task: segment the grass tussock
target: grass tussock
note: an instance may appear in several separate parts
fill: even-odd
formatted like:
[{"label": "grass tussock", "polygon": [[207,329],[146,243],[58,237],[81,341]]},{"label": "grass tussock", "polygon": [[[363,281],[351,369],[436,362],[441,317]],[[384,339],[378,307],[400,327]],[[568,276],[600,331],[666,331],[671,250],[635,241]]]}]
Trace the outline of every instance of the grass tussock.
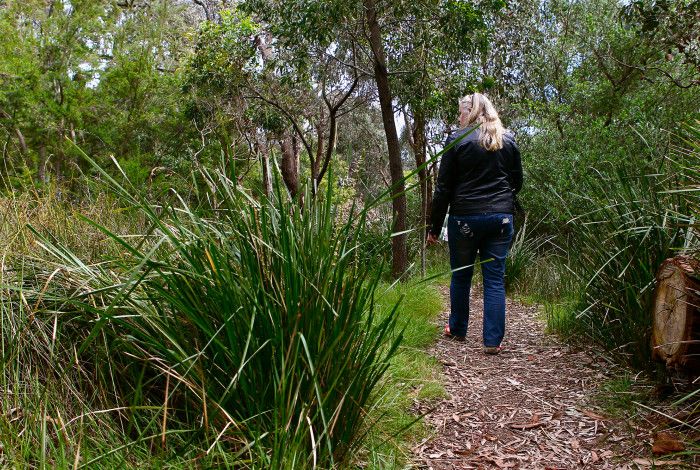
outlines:
[{"label": "grass tussock", "polygon": [[55,188],[47,188],[41,192],[34,191],[10,193],[0,199],[0,239],[3,259],[9,264],[23,257],[37,255],[36,235],[26,227],[30,226],[43,233],[50,234],[53,239],[72,251],[80,254],[83,259],[92,262],[118,254],[104,233],[83,220],[88,219],[112,232],[127,237],[144,233],[145,221],[138,212],[120,202],[106,192],[97,192],[81,201],[68,198]]},{"label": "grass tussock", "polygon": [[[150,205],[113,180],[111,184],[144,230],[136,235],[118,231],[96,217],[81,221],[101,244],[107,242],[114,246],[111,256],[95,261],[88,252],[71,244],[81,237],[55,236],[50,224],[32,223],[33,257],[16,258],[13,274],[2,283],[3,417],[1,428],[7,461],[24,466],[127,465],[155,452],[163,466],[189,464],[257,468],[342,467],[352,460],[380,419],[372,418],[371,410],[396,409],[386,392],[390,384],[409,383],[431,369],[427,359],[395,361],[408,348],[423,346],[429,339],[421,327],[438,304],[434,298],[419,308],[402,310],[407,317],[398,324],[394,292],[376,301],[382,266],[368,268],[355,258],[362,241],[362,212],[356,212],[345,222],[336,223],[330,194],[301,208],[278,193],[273,200],[255,201],[222,175],[206,175],[216,183],[215,207],[191,207],[183,200],[167,207]],[[404,334],[412,340],[399,349]],[[414,308],[427,299],[412,300]]]},{"label": "grass tussock", "polygon": [[438,315],[443,309],[443,300],[434,283],[423,283],[419,281],[391,285],[381,284],[378,289],[378,301],[382,311],[387,312],[389,306],[398,304],[397,323],[403,334],[403,340],[391,362],[387,375],[387,381],[370,416],[377,420],[377,425],[371,433],[365,462],[369,468],[379,469],[406,468],[411,458],[410,448],[428,435],[428,430],[411,410],[415,400],[433,400],[443,397],[445,392],[440,375],[440,364],[425,351],[435,340],[438,335],[438,328],[435,322]]},{"label": "grass tussock", "polygon": [[[652,319],[651,303],[655,282],[656,270],[663,260],[680,253],[698,254],[697,222],[700,208],[697,187],[700,182],[698,170],[700,159],[700,129],[688,126],[668,155],[633,165],[624,162],[606,163],[591,169],[587,177],[578,183],[578,190],[564,198],[554,194],[559,201],[559,210],[568,213],[568,222],[551,241],[549,250],[528,249],[523,251],[534,254],[529,257],[523,282],[517,286],[521,295],[543,304],[550,328],[569,337],[587,338],[601,345],[624,361],[643,368],[650,367],[650,338]],[[536,244],[537,237],[532,235],[530,244]]]}]

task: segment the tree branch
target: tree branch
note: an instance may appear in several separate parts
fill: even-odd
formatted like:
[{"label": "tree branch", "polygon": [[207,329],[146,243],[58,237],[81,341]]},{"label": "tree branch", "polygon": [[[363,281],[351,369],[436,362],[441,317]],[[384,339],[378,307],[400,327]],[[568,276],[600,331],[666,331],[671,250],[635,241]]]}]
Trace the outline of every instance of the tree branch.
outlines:
[{"label": "tree branch", "polygon": [[312,158],[313,152],[312,147],[305,137],[303,132],[301,128],[289,111],[284,108],[278,103],[265,97],[258,91],[252,88],[250,88],[255,95],[255,97],[274,107],[284,114],[290,122],[305,148],[311,159]]}]

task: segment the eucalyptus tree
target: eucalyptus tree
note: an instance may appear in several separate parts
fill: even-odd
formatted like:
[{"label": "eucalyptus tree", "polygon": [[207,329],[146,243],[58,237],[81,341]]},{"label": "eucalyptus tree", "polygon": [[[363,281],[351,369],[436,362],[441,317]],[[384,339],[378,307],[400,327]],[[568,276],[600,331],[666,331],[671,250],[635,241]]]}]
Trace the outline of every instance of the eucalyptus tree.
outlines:
[{"label": "eucalyptus tree", "polygon": [[[426,120],[429,116],[426,110],[440,108],[428,82],[437,78],[433,67],[465,44],[467,38],[475,37],[469,30],[477,23],[482,4],[491,9],[503,4],[499,1],[481,3],[453,0],[386,1],[378,0],[364,0],[360,2],[331,1],[265,0],[248,0],[242,3],[242,8],[262,19],[275,41],[289,52],[296,67],[302,69],[313,64],[336,63],[342,65],[345,75],[352,71],[358,78],[371,77],[382,118],[388,157],[393,210],[392,273],[398,278],[407,270],[406,233],[408,228],[403,165],[395,120],[396,112],[401,106],[399,90],[404,89],[403,97],[412,96],[417,88],[419,93],[406,99]],[[424,118],[419,118],[419,140],[424,139]],[[402,86],[396,78],[406,72],[407,78]],[[427,179],[424,172],[421,177],[424,193]],[[471,47],[460,50],[460,57],[467,55]],[[410,70],[393,69],[410,63]],[[340,77],[335,83],[347,83],[349,79]],[[411,80],[425,83],[412,88]],[[425,153],[421,150],[418,158],[425,162]],[[456,70],[450,70],[455,75],[461,74]],[[437,34],[443,41],[434,40]],[[419,29],[423,34],[414,36]],[[469,63],[463,59],[460,64]]]},{"label": "eucalyptus tree", "polygon": [[[301,62],[297,51],[275,39],[269,28],[269,23],[262,23],[259,36],[264,36],[267,44],[263,53],[266,72],[262,79],[250,84],[249,89],[255,98],[266,104],[286,122],[278,134],[282,158],[282,173],[288,188],[291,181],[298,178],[300,164],[299,160],[301,148],[306,155],[306,163],[303,167],[311,183],[311,191],[314,195],[327,172],[338,141],[338,122],[341,116],[351,111],[362,101],[362,94],[356,92],[362,88],[360,84],[364,78],[361,72],[324,56],[306,52],[311,59]],[[354,59],[350,53],[348,60]]]},{"label": "eucalyptus tree", "polygon": [[[513,104],[507,117],[527,127],[525,115],[536,118],[540,124],[551,123],[563,138],[569,124],[577,122],[582,115],[601,120],[607,128],[621,115],[627,114],[629,101],[639,95],[655,96],[661,87],[676,95],[672,87],[689,88],[696,84],[698,75],[697,66],[693,66],[693,28],[697,29],[698,1],[675,0],[662,2],[632,1],[625,6],[615,0],[589,0],[585,2],[553,1],[516,1],[508,3],[507,9],[495,19],[494,34],[488,47],[487,74],[494,77],[495,90],[500,99]],[[645,113],[655,112],[659,104],[639,109]],[[669,15],[677,14],[677,24],[671,25]]]},{"label": "eucalyptus tree", "polygon": [[22,156],[19,160],[39,180],[60,179],[82,169],[70,140],[75,141],[88,153],[98,158],[114,155],[127,167],[147,176],[150,166],[158,165],[157,159],[174,158],[179,152],[172,135],[181,135],[180,122],[182,115],[178,107],[179,84],[177,70],[187,50],[187,31],[192,25],[184,20],[187,5],[169,0],[135,1],[105,0],[58,0],[29,2],[10,0],[0,5],[0,27],[3,39],[0,45],[0,122],[18,144],[19,153],[10,146],[4,152]]},{"label": "eucalyptus tree", "polygon": [[[700,0],[634,0],[626,3],[623,9],[623,18],[627,24],[633,26],[637,35],[643,42],[655,44],[657,53],[655,60],[648,68],[655,68],[663,73],[677,85],[685,88],[700,85],[697,75],[700,71]],[[679,77],[674,70],[669,70],[668,64],[686,64],[694,68],[695,77]]]},{"label": "eucalyptus tree", "polygon": [[191,48],[190,32],[197,26],[186,14],[188,6],[169,0],[153,0],[139,7],[118,7],[116,23],[102,36],[99,51],[100,63],[85,71],[91,76],[95,102],[84,140],[92,151],[99,155],[114,154],[124,167],[133,170],[130,175],[140,183],[150,176],[154,176],[158,169],[165,169],[173,174],[182,170],[183,165],[189,165],[188,150],[199,137],[187,122],[186,109],[181,98],[181,68]]},{"label": "eucalyptus tree", "polygon": [[[236,122],[239,133],[248,134],[254,151],[261,157],[264,185],[269,191],[270,175],[269,167],[274,163],[273,147],[279,147],[280,169],[287,188],[293,197],[299,192],[301,178],[306,171],[312,183],[313,194],[324,177],[337,141],[337,119],[351,101],[351,97],[360,80],[359,74],[352,71],[346,73],[338,63],[314,62],[300,59],[299,44],[295,52],[275,36],[274,24],[262,14],[251,15],[244,7],[220,11],[218,22],[205,22],[198,35],[196,48],[188,67],[188,84],[200,89],[198,110],[215,95],[237,105],[226,109],[233,111],[230,122]],[[303,151],[309,164],[302,165],[300,158]],[[222,106],[213,106],[213,112],[219,113]]]},{"label": "eucalyptus tree", "polygon": [[0,117],[4,127],[17,136],[23,159],[22,164],[37,172],[41,180],[50,155],[56,176],[62,175],[69,163],[69,153],[64,138],[74,138],[88,106],[90,92],[86,88],[86,79],[80,68],[88,64],[95,64],[99,59],[90,45],[98,42],[107,25],[112,24],[113,16],[103,3],[77,0],[71,2],[56,0],[49,2],[27,2],[13,1],[5,2],[0,9],[0,20],[3,36],[0,46]]},{"label": "eucalyptus tree", "polygon": [[[407,2],[402,9],[402,18],[390,32],[392,79],[395,86],[397,100],[403,109],[407,130],[407,139],[414,155],[416,167],[421,168],[418,172],[421,206],[420,226],[423,230],[431,209],[432,186],[426,165],[429,141],[436,139],[442,141],[443,133],[456,119],[458,98],[467,93],[488,87],[489,82],[484,79],[481,64],[493,31],[489,30],[489,19],[505,6],[504,2],[496,0],[490,2],[436,1]],[[434,124],[431,136],[431,120]]]},{"label": "eucalyptus tree", "polygon": [[[505,13],[494,18],[494,33],[489,44],[485,73],[494,79],[494,93],[505,107],[504,122],[520,131],[526,172],[538,188],[551,188],[551,192],[526,190],[523,195],[525,204],[554,231],[561,231],[562,222],[568,220],[558,199],[553,203],[551,194],[569,194],[577,192],[593,174],[636,165],[666,151],[667,142],[665,130],[673,130],[682,122],[697,116],[697,70],[677,47],[671,56],[662,38],[677,38],[663,33],[664,22],[659,23],[660,32],[644,32],[641,20],[616,0],[588,0],[583,3],[560,0],[515,1],[509,2]],[[663,9],[657,11],[662,19],[666,14]]]}]

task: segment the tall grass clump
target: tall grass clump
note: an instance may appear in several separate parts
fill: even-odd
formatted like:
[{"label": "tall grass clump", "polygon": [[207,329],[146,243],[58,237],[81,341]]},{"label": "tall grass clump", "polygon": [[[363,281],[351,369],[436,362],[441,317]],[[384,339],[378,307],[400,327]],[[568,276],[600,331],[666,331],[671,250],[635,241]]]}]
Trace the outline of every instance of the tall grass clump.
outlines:
[{"label": "tall grass clump", "polygon": [[330,468],[346,466],[372,426],[364,417],[378,386],[402,338],[396,331],[394,308],[378,317],[374,299],[382,268],[357,262],[358,247],[362,244],[365,212],[355,211],[344,221],[336,222],[330,191],[314,199],[308,193],[303,205],[287,199],[280,188],[271,199],[255,200],[223,174],[205,174],[212,204],[205,208],[192,207],[183,199],[172,205],[154,206],[101,171],[113,191],[146,221],[147,232],[138,237],[115,234],[99,223],[90,222],[118,248],[118,255],[91,264],[47,233],[35,232],[44,253],[27,266],[31,273],[12,289],[15,304],[32,306],[31,316],[58,325],[41,341],[57,344],[87,371],[92,387],[113,405],[133,442],[151,439],[183,456],[194,446],[200,455],[221,454],[219,463],[244,468]]},{"label": "tall grass clump", "polygon": [[506,260],[505,281],[505,285],[507,292],[511,292],[526,284],[531,273],[531,269],[544,252],[547,247],[551,242],[553,237],[535,233],[537,226],[531,227],[528,223],[528,216],[525,215],[522,223],[517,230],[515,234]]},{"label": "tall grass clump", "polygon": [[[609,349],[626,357],[637,365],[647,365],[650,357],[650,336],[652,321],[651,303],[656,271],[661,262],[683,250],[688,251],[697,248],[697,235],[693,226],[697,218],[697,192],[679,192],[681,182],[698,181],[696,168],[700,160],[696,147],[695,151],[676,152],[655,166],[651,164],[635,166],[617,163],[608,168],[599,168],[595,178],[590,179],[584,189],[567,203],[572,218],[569,223],[573,230],[569,239],[568,268],[577,278],[581,291],[576,307],[563,315],[571,316],[564,324],[571,325],[589,335]],[[595,207],[592,211],[576,214],[575,207]],[[556,320],[561,321],[562,312],[558,312]]]}]

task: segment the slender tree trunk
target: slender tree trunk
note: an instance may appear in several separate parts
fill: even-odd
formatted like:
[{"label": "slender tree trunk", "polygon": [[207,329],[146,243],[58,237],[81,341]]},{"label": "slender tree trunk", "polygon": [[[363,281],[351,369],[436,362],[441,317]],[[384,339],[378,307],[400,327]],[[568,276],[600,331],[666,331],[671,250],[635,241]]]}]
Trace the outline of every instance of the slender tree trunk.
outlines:
[{"label": "slender tree trunk", "polygon": [[379,98],[388,151],[392,189],[393,223],[393,233],[400,233],[392,238],[392,276],[396,279],[403,275],[407,269],[408,264],[406,242],[406,228],[407,210],[403,170],[402,165],[399,142],[394,119],[392,94],[390,88],[388,72],[380,27],[378,20],[375,0],[364,0],[367,23],[370,35],[370,44],[373,52],[375,80]]},{"label": "slender tree trunk", "polygon": [[256,132],[255,139],[256,152],[260,159],[263,184],[263,192],[265,196],[270,197],[272,193],[272,184],[270,166],[270,158],[269,149],[264,132]]},{"label": "slender tree trunk", "polygon": [[[416,145],[416,150],[415,157],[417,166],[423,166],[428,160],[428,147],[425,132],[425,115],[421,113],[417,113],[415,119],[413,133],[413,139]],[[421,221],[422,226],[427,226],[433,201],[433,196],[430,190],[430,180],[427,166],[418,172],[418,178],[420,182],[421,196],[421,205],[423,218]]]},{"label": "slender tree trunk", "polygon": [[316,126],[316,141],[317,139],[316,153],[315,157],[311,163],[312,183],[314,185],[313,192],[315,194],[318,187],[319,180],[318,178],[320,170],[320,166],[324,155],[324,150],[325,118],[325,109],[321,107],[319,119]]},{"label": "slender tree trunk", "polygon": [[47,155],[46,146],[42,143],[39,147],[38,151],[39,157],[37,172],[38,179],[42,184],[47,182],[46,175]]},{"label": "slender tree trunk", "polygon": [[18,140],[22,154],[26,157],[28,153],[28,147],[24,136],[20,129],[16,126],[15,130]]},{"label": "slender tree trunk", "polygon": [[[427,148],[425,131],[426,127],[425,115],[420,112],[415,112],[413,125],[409,128],[411,133],[411,142],[417,169],[425,164],[427,160]],[[430,213],[432,196],[428,190],[429,181],[428,168],[424,167],[418,171],[419,183],[421,198],[421,218],[420,223],[422,227],[427,226],[427,217]]]},{"label": "slender tree trunk", "polygon": [[[15,125],[14,130],[15,134],[17,137],[20,149],[22,156],[26,158],[29,152],[28,146],[25,138],[19,127]],[[0,108],[0,117],[1,117],[9,121],[13,120],[11,116],[6,112]]]},{"label": "slender tree trunk", "polygon": [[262,162],[263,184],[263,189],[265,196],[270,197],[272,193],[272,183],[270,167],[270,157],[269,152],[262,152],[261,155]]},{"label": "slender tree trunk", "polygon": [[284,182],[292,198],[296,197],[299,191],[299,146],[296,137],[286,133],[280,141],[281,155],[282,153],[281,164],[281,171]]},{"label": "slender tree trunk", "polygon": [[329,110],[329,133],[327,145],[324,160],[316,179],[319,186],[327,170],[337,143],[337,131],[338,127],[337,122],[337,108],[333,108]]},{"label": "slender tree trunk", "polygon": [[420,215],[418,225],[421,231],[421,273],[424,274],[426,266],[425,251],[425,243],[426,229],[428,222],[428,217],[430,213],[431,195],[428,190],[429,180],[428,168],[424,166],[427,160],[427,151],[425,130],[426,128],[425,116],[422,112],[418,111],[414,113],[413,125],[411,125],[406,113],[406,123],[409,134],[409,139],[414,155],[416,166],[418,168],[419,186],[421,206]]}]

